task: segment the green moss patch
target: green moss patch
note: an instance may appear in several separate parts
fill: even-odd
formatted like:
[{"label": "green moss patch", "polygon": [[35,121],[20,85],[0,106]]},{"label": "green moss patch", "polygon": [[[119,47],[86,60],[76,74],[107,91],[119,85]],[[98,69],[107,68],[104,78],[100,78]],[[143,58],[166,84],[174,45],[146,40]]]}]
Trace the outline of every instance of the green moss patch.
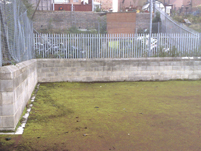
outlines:
[{"label": "green moss patch", "polygon": [[[201,129],[200,121],[201,113],[201,81],[170,81],[168,82],[127,82],[105,83],[47,83],[41,84],[34,103],[23,134],[21,138],[17,140],[17,136],[9,136],[16,142],[12,145],[7,143],[7,148],[12,149],[14,145],[16,150],[106,150],[169,150],[199,150],[201,139],[200,135]],[[6,136],[0,136],[0,140],[4,142],[4,147],[8,141],[5,141]]]}]

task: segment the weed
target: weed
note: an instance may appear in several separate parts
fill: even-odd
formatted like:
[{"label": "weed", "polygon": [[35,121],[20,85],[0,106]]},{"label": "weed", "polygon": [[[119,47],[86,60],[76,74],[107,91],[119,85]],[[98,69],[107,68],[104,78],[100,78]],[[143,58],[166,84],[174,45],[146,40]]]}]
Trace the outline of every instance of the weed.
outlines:
[{"label": "weed", "polygon": [[180,54],[175,46],[173,46],[169,51],[165,51],[165,48],[164,47],[160,47],[158,51],[158,55],[153,56],[156,57],[158,57],[156,56],[161,57],[179,57],[180,55]]},{"label": "weed", "polygon": [[34,7],[33,6],[29,1],[30,0],[22,0],[23,3],[27,9],[27,15],[30,19],[32,16],[34,11]]}]

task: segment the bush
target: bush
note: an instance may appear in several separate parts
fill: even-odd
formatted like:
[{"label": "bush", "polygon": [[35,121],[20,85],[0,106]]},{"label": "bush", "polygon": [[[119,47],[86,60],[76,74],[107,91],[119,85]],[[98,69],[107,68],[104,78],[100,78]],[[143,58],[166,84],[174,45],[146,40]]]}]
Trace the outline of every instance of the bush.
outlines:
[{"label": "bush", "polygon": [[95,10],[95,12],[101,12],[101,10],[98,5]]},{"label": "bush", "polygon": [[152,22],[154,23],[161,22],[160,13],[158,12],[157,11],[156,16],[153,20]]},{"label": "bush", "polygon": [[164,47],[160,47],[159,50],[158,56],[161,57],[179,57],[180,55],[176,47],[174,46],[173,45],[172,49],[171,49],[168,51],[163,50],[166,49]]},{"label": "bush", "polygon": [[30,19],[32,17],[34,10],[33,5],[29,3],[29,0],[22,0],[23,3],[27,9],[27,15]]}]

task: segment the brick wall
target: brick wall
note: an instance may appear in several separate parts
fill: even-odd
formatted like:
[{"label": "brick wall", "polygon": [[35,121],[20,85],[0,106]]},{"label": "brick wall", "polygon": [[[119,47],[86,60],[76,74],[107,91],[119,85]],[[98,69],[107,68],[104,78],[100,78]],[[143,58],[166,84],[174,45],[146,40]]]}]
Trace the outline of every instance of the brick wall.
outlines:
[{"label": "brick wall", "polygon": [[[77,27],[84,28],[97,28],[99,20],[100,21],[102,22],[102,25],[106,22],[105,17],[107,16],[101,16],[97,13],[91,12],[77,12],[59,11],[37,11],[34,18],[33,22],[34,28],[35,29],[40,32],[40,31],[45,30],[50,28],[52,29],[63,30],[72,27],[72,25],[76,24]],[[150,28],[149,27],[149,18],[150,18],[148,13],[138,13],[140,14],[136,14],[136,25],[133,25],[138,29]]]},{"label": "brick wall", "polygon": [[137,13],[136,16],[136,27],[138,30],[141,29],[147,29],[145,28],[149,29],[150,21],[150,17],[149,13]]},{"label": "brick wall", "polygon": [[44,30],[49,28],[54,29],[61,29],[59,30],[67,29],[75,25],[79,28],[95,28],[96,25],[97,27],[97,22],[100,21],[104,22],[104,16],[100,16],[98,13],[90,12],[72,12],[74,13],[67,11],[37,11],[33,20],[33,25],[35,30],[36,29],[38,31]]},{"label": "brick wall", "polygon": [[111,34],[120,33],[130,34],[134,34],[136,29],[135,30],[136,20],[136,13],[134,12],[120,12],[116,13],[107,13],[107,33]]}]

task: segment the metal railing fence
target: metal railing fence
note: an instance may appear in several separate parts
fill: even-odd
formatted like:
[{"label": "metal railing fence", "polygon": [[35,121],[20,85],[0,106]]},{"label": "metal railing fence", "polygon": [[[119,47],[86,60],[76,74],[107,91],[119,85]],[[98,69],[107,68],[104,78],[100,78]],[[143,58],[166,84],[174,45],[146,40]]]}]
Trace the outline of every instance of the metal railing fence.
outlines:
[{"label": "metal railing fence", "polygon": [[10,64],[19,62],[31,59],[34,57],[33,44],[33,37],[34,39],[33,31],[33,27],[32,23],[28,17],[27,16],[27,10],[22,1],[20,0],[0,0],[0,30],[1,34],[0,49],[2,55],[0,63],[0,67],[3,64]]},{"label": "metal railing fence", "polygon": [[151,39],[151,51],[149,51],[149,44],[148,42],[149,38],[149,34],[35,34],[35,43],[34,47],[36,54],[36,58],[71,58],[75,59],[80,58],[129,58],[152,57],[179,57],[186,56],[190,57],[195,56],[201,56],[201,52],[200,35],[198,34],[194,35],[185,33],[186,34],[165,34],[161,33],[159,34],[152,34]]}]

